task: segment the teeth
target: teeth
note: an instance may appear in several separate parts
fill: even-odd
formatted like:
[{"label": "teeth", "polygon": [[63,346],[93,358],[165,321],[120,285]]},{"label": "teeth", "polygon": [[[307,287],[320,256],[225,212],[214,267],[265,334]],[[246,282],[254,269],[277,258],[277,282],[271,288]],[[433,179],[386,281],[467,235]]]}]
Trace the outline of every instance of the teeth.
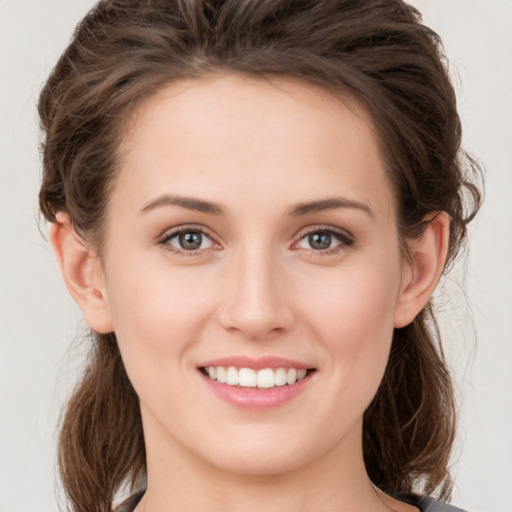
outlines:
[{"label": "teeth", "polygon": [[237,369],[233,367],[229,367],[227,370],[226,375],[226,384],[230,385],[235,386],[239,384],[239,377]]},{"label": "teeth", "polygon": [[299,381],[303,379],[306,375],[307,374],[307,370],[305,369],[298,369],[297,372],[297,380]]},{"label": "teeth", "polygon": [[292,384],[297,381],[297,371],[295,368],[291,368],[287,370],[286,378],[287,382],[288,385]]},{"label": "teeth", "polygon": [[306,369],[287,368],[278,368],[276,369],[268,368],[256,370],[250,368],[222,367],[208,367],[204,369],[211,379],[232,386],[251,387],[255,387],[267,389],[277,386],[291,385],[305,378],[307,371]]},{"label": "teeth", "polygon": [[279,368],[275,371],[274,376],[274,382],[276,386],[282,386],[287,384],[287,373],[285,369],[283,368]]},{"label": "teeth", "polygon": [[241,368],[239,371],[239,385],[245,387],[256,387],[257,383],[257,375],[255,370],[247,368]]},{"label": "teeth", "polygon": [[269,368],[265,369],[257,371],[257,387],[262,388],[270,388],[274,387],[275,383],[274,371]]},{"label": "teeth", "polygon": [[221,367],[217,367],[216,370],[216,375],[217,373],[216,380],[221,383],[226,383],[226,372],[225,368]]}]

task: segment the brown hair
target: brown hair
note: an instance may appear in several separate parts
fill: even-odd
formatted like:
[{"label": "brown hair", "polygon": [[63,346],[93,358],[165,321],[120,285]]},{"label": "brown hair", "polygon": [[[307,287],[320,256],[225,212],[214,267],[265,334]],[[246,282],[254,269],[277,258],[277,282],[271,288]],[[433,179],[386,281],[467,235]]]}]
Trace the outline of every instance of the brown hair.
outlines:
[{"label": "brown hair", "polygon": [[[452,263],[465,241],[467,224],[480,205],[479,166],[460,149],[461,134],[455,95],[447,73],[439,37],[421,23],[419,12],[399,0],[104,0],[95,7],[79,25],[71,43],[58,62],[40,95],[39,112],[45,137],[43,148],[44,175],[40,195],[41,212],[52,223],[58,211],[68,212],[75,229],[100,249],[105,211],[118,166],[116,155],[129,114],[141,101],[169,82],[220,71],[236,71],[264,76],[285,75],[351,94],[368,110],[379,132],[389,175],[395,187],[399,206],[399,225],[403,238],[419,236],[424,228],[426,213],[444,210],[452,217],[448,263]],[[364,455],[369,477],[382,489],[402,496],[416,490],[448,497],[452,485],[447,467],[455,429],[455,406],[452,384],[444,359],[431,302],[409,326],[395,330],[388,366],[382,383],[364,418]],[[145,474],[145,450],[137,396],[126,375],[114,335],[92,334],[91,356],[84,374],[67,405],[60,432],[59,453],[60,474],[73,511],[110,511],[116,491],[126,482]]]}]

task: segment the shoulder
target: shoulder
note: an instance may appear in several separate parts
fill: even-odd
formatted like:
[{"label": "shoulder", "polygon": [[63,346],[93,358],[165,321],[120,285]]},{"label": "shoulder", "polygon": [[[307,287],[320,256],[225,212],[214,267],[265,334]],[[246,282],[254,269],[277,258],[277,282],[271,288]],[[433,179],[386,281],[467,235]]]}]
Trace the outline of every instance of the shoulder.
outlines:
[{"label": "shoulder", "polygon": [[417,505],[422,512],[465,512],[461,509],[456,507],[442,502],[433,498],[427,496],[418,498]]},{"label": "shoulder", "polygon": [[121,503],[121,504],[114,508],[113,512],[132,512],[140,501],[143,495],[144,495],[144,491],[141,491],[135,494],[134,494]]}]

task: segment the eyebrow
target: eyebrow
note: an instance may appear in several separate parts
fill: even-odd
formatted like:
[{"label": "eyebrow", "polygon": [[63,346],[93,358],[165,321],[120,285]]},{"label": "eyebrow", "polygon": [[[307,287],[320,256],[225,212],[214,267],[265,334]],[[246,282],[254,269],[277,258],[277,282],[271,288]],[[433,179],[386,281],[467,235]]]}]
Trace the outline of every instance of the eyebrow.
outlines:
[{"label": "eyebrow", "polygon": [[321,211],[330,210],[341,208],[350,208],[364,211],[372,217],[374,216],[372,211],[369,206],[363,203],[345,198],[333,197],[309,202],[301,203],[293,207],[288,213],[289,216],[296,217],[312,213],[316,213]]},{"label": "eyebrow", "polygon": [[[223,215],[225,211],[224,207],[216,203],[192,197],[165,194],[151,201],[142,208],[141,213],[146,213],[157,208],[165,206],[176,206],[212,215]],[[307,202],[297,204],[287,212],[287,216],[297,217],[313,213],[341,208],[349,208],[361,210],[373,217],[373,213],[369,206],[360,202],[345,198],[333,197]]]},{"label": "eyebrow", "polygon": [[196,198],[165,194],[151,201],[142,208],[141,213],[146,213],[159,207],[165,206],[174,205],[212,215],[220,215],[224,214],[224,208],[218,204],[200,199]]}]

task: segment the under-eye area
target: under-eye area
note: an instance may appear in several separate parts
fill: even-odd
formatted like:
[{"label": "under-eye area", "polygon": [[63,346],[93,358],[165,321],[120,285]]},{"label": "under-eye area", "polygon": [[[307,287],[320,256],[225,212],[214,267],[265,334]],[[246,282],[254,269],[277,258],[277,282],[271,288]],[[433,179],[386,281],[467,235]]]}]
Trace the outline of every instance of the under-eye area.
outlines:
[{"label": "under-eye area", "polygon": [[303,368],[270,368],[256,369],[241,367],[243,368],[218,366],[211,366],[209,367],[200,367],[199,370],[205,375],[211,379],[223,384],[240,387],[255,388],[261,388],[265,389],[283,386],[292,385],[307,378],[317,370],[314,368],[307,369]]}]

